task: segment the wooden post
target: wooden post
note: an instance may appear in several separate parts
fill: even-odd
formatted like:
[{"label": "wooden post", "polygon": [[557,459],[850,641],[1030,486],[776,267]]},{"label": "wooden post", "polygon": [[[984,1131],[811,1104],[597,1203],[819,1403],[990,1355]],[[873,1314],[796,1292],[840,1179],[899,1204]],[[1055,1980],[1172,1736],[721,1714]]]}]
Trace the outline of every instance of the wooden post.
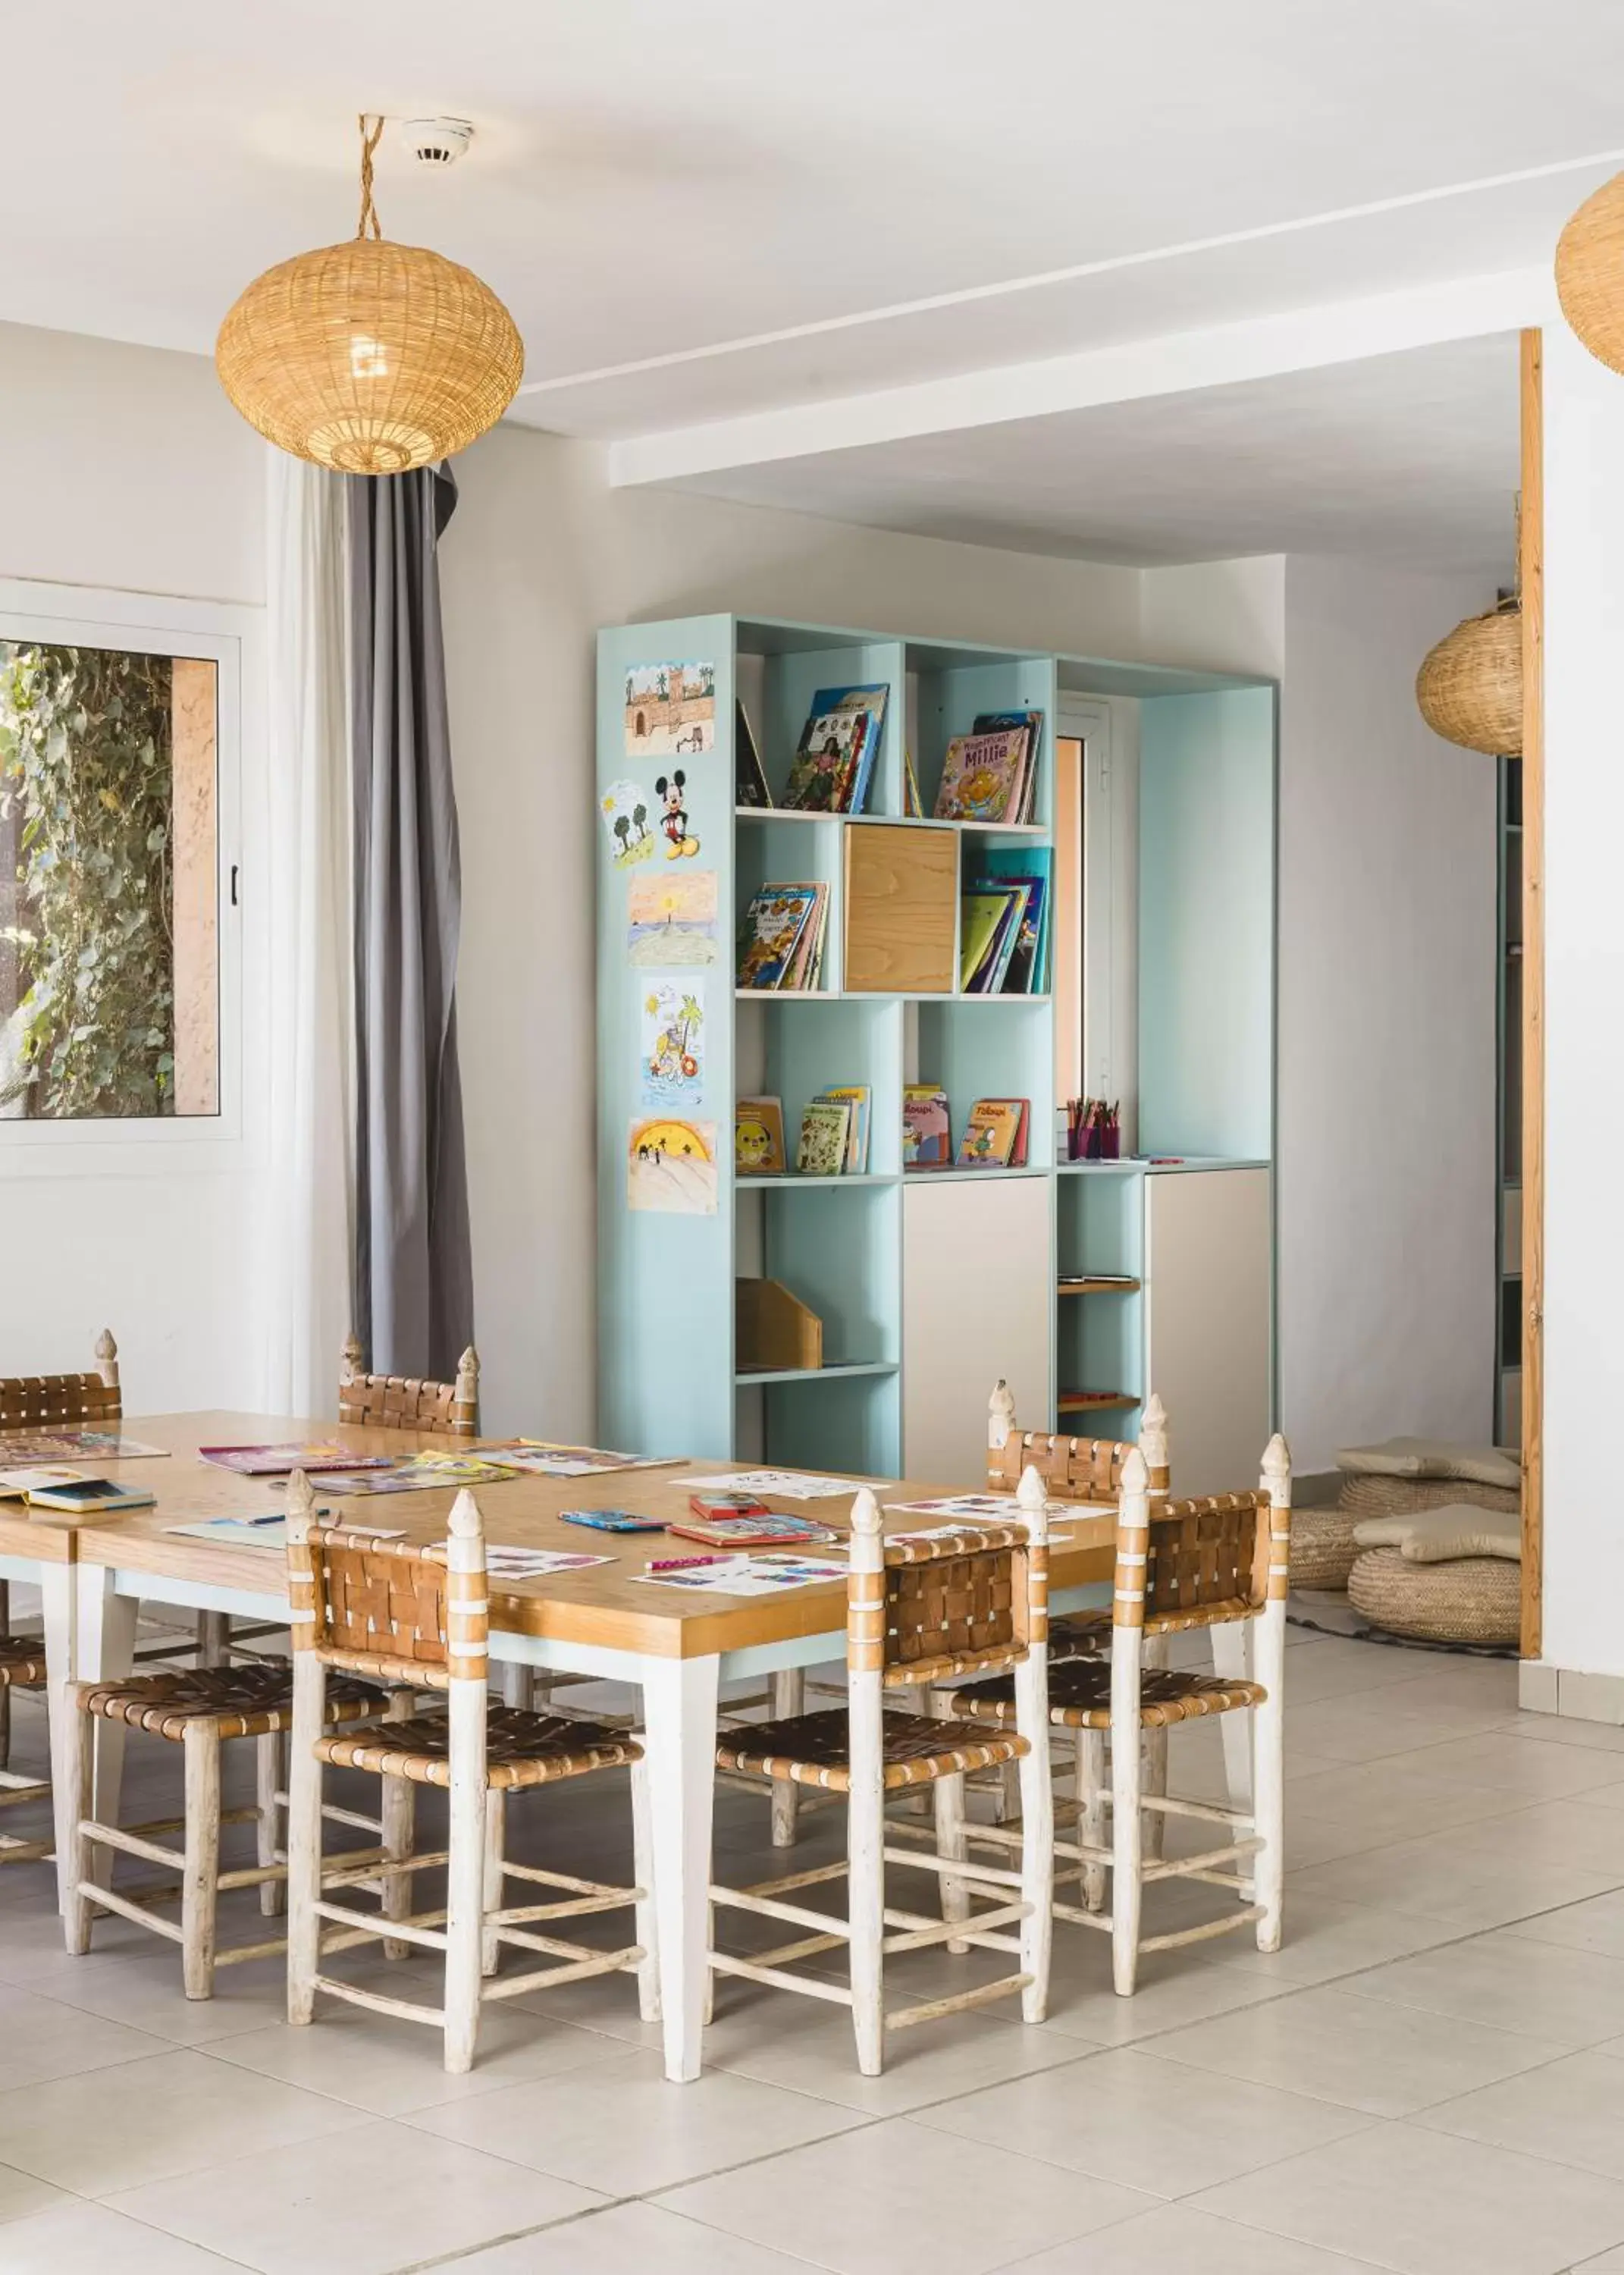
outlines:
[{"label": "wooden post", "polygon": [[[799,1788],[790,1780],[772,1780],[770,1798],[771,1839],[774,1848],[792,1848],[797,1841]],[[771,1676],[771,1718],[775,1721],[802,1713],[805,1707],[805,1673],[804,1667],[778,1671]]]},{"label": "wooden post", "polygon": [[221,1803],[221,1743],[216,1725],[210,1719],[188,1720],[184,1730],[184,1857],[182,1884],[182,1953],[185,1996],[198,2001],[212,1997],[215,1962]]},{"label": "wooden post", "polygon": [[1148,1395],[1143,1412],[1138,1444],[1148,1468],[1148,1491],[1152,1499],[1167,1497],[1170,1490],[1170,1441],[1167,1413],[1161,1397],[1153,1391]]},{"label": "wooden post", "polygon": [[[1159,1395],[1152,1392],[1144,1406],[1138,1443],[1148,1470],[1148,1493],[1152,1502],[1166,1500],[1170,1489],[1170,1449],[1167,1413]],[[1168,1731],[1163,1726],[1144,1733],[1144,1792],[1165,1798],[1167,1782]],[[1152,1860],[1161,1859],[1165,1845],[1166,1815],[1161,1810],[1150,1810],[1144,1830],[1144,1853]],[[1166,1637],[1153,1637],[1143,1646],[1142,1668],[1159,1668],[1167,1666],[1167,1651]]]},{"label": "wooden post", "polygon": [[110,1329],[103,1328],[95,1346],[97,1370],[104,1386],[117,1391],[120,1387],[117,1348]]},{"label": "wooden post", "polygon": [[[415,1821],[415,1788],[410,1779],[385,1776],[381,1779],[381,1838],[387,1862],[409,1858],[412,1849]],[[412,1878],[404,1873],[386,1874],[381,1884],[381,1909],[387,1918],[406,1917],[412,1910]],[[410,1719],[417,1703],[410,1689],[403,1687],[392,1694],[384,1715],[385,1722]],[[382,1947],[387,1960],[404,1960],[412,1955],[413,1946],[401,1938],[386,1939]]]},{"label": "wooden post", "polygon": [[325,1666],[318,1654],[321,1621],[315,1552],[309,1539],[315,1502],[306,1474],[296,1470],[289,1482],[286,1522],[291,1639],[293,1654],[293,1713],[288,1765],[288,2018],[291,2024],[308,2024],[313,2021],[319,1951],[322,1832],[321,1765],[313,1753],[325,1720]]},{"label": "wooden post", "polygon": [[63,1726],[57,1750],[69,1828],[68,1848],[62,1902],[66,1950],[71,1955],[82,1955],[89,1950],[94,1907],[86,1889],[91,1879],[90,1847],[80,1828],[92,1813],[93,1735],[88,1718],[79,1707],[78,1684],[64,1683],[49,1705],[53,1718],[59,1714]]},{"label": "wooden post", "polygon": [[859,2067],[864,2075],[880,2075],[883,2067],[883,1682],[886,1608],[883,1538],[879,1505],[872,1491],[863,1488],[852,1506],[849,1574],[848,1683],[850,1786],[848,1799],[850,1965],[854,2027]]},{"label": "wooden post", "polygon": [[1281,1940],[1283,1894],[1283,1686],[1286,1658],[1285,1629],[1288,1583],[1291,1484],[1289,1455],[1283,1438],[1277,1432],[1271,1440],[1264,1459],[1261,1487],[1269,1505],[1258,1512],[1258,1523],[1269,1526],[1269,1556],[1266,1596],[1262,1613],[1255,1621],[1255,1674],[1267,1694],[1265,1702],[1252,1710],[1254,1829],[1265,1844],[1252,1858],[1254,1900],[1263,1909],[1257,1926],[1258,1949],[1267,1954],[1278,1951]]},{"label": "wooden post", "polygon": [[475,1348],[471,1344],[461,1356],[455,1382],[455,1422],[460,1434],[477,1435],[479,1425],[479,1395],[480,1362]]},{"label": "wooden post", "polygon": [[486,1840],[488,1610],[482,1519],[473,1495],[465,1488],[457,1495],[449,1521],[447,1607],[449,1744],[448,1907],[444,1999],[445,2029],[444,2066],[449,2075],[465,2074],[472,2067],[477,2037],[481,1997]]},{"label": "wooden post", "polygon": [[1112,1643],[1111,1751],[1113,1807],[1113,1866],[1112,1924],[1114,1984],[1118,1995],[1131,1996],[1136,1987],[1142,1889],[1141,1809],[1141,1658],[1148,1546],[1148,1471],[1144,1457],[1136,1447],[1123,1465],[1117,1529]]},{"label": "wooden post", "polygon": [[[484,1849],[484,1906],[487,1921],[502,1908],[503,1903],[507,1795],[504,1791],[487,1790],[485,1807]],[[483,1977],[493,1977],[499,1969],[501,1952],[496,1930],[487,1924],[482,1939],[481,1969]]]},{"label": "wooden post", "polygon": [[359,1338],[352,1330],[345,1340],[341,1350],[340,1376],[340,1389],[365,1372],[364,1356]]},{"label": "wooden post", "polygon": [[1028,1909],[1020,1924],[1021,1972],[1031,1978],[1022,1990],[1023,2018],[1028,2024],[1044,2022],[1046,2014],[1053,1925],[1054,1832],[1047,1679],[1048,1598],[1048,1537],[1047,1488],[1036,1469],[1029,1465],[1023,1472],[1016,1495],[1028,1539],[1025,1559],[1028,1579],[1028,1651],[1015,1674],[1016,1730],[1028,1741],[1029,1751],[1019,1762],[1022,1818],[1021,1894]]},{"label": "wooden post", "polygon": [[1521,336],[1521,461],[1520,562],[1523,721],[1522,759],[1522,1566],[1521,1651],[1524,1658],[1538,1658],[1542,1648],[1543,1516],[1543,1311],[1545,1143],[1544,711],[1543,437],[1542,334],[1530,328]]},{"label": "wooden post", "polygon": [[[282,1735],[272,1731],[254,1740],[256,1786],[256,1857],[260,1868],[274,1868],[277,1861],[279,1775],[282,1760]],[[283,1909],[285,1902],[285,1878],[262,1882],[259,1890],[261,1916],[273,1918]]]}]

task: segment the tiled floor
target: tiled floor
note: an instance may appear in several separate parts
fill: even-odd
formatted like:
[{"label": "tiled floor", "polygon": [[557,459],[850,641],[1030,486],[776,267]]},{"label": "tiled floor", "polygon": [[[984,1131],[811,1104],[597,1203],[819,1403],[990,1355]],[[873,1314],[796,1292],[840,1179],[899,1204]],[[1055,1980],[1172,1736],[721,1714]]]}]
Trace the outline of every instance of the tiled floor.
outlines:
[{"label": "tiled floor", "polygon": [[[903,2036],[882,2080],[861,2079],[839,2011],[732,1984],[721,1986],[703,2079],[668,2088],[629,1979],[611,1976],[494,2012],[473,2076],[446,2079],[430,2034],[346,2009],[290,2031],[274,1962],[228,1972],[212,2005],[187,2006],[171,1954],[116,1919],[100,1924],[90,1959],[64,1957],[43,1868],[0,1871],[0,2275],[191,2275],[245,2267],[273,2275],[393,2275],[434,2266],[474,2275],[871,2275],[907,2266],[941,2275],[1544,2275],[1624,2269],[1624,1732],[1517,1714],[1514,1668],[1294,1633],[1289,1661],[1287,1946],[1268,1960],[1238,1937],[1151,1961],[1133,2001],[1113,1997],[1104,1939],[1060,1928],[1050,2024],[1028,2029],[1001,2007]],[[625,1793],[608,1780],[540,1800],[526,1844],[603,1873],[629,1873]],[[813,1818],[798,1850],[774,1857],[760,1803],[731,1791],[718,1801],[723,1876],[793,1870],[835,1850],[837,1813]],[[174,1803],[175,1750],[132,1744],[131,1805],[154,1816]],[[1174,1789],[1218,1794],[1220,1734],[1205,1727],[1174,1736]],[[892,1980],[909,1991],[968,1981],[985,1962],[936,1952],[897,1961]],[[1215,1891],[1153,1890],[1151,1922],[1195,1916]],[[19,1757],[38,1757],[39,1710],[19,1705]],[[429,1978],[417,1961],[387,1973],[397,1986]]]}]

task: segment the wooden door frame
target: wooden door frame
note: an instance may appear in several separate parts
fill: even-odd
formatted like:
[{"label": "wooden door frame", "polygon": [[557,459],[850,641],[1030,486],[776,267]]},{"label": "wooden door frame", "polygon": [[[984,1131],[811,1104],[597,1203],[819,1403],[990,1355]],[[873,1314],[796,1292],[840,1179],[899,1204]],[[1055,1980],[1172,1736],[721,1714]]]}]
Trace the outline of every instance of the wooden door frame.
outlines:
[{"label": "wooden door frame", "polygon": [[1523,1658],[1538,1659],[1542,1644],[1543,1451],[1543,1297],[1545,1153],[1544,754],[1543,418],[1541,330],[1529,328],[1520,335],[1522,500],[1519,540],[1519,574],[1522,601],[1522,1574],[1521,1649]]}]

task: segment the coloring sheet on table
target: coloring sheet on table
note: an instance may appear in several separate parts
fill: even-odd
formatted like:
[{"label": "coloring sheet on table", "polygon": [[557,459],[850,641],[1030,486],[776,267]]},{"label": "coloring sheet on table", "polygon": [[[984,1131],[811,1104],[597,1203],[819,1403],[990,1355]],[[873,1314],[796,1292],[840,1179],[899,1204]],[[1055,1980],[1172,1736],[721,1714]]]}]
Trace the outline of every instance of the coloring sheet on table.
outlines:
[{"label": "coloring sheet on table", "polygon": [[787,1590],[847,1579],[846,1565],[786,1552],[772,1552],[756,1557],[745,1557],[689,1569],[661,1572],[648,1571],[631,1576],[648,1583],[730,1596],[749,1597],[778,1594]]},{"label": "coloring sheet on table", "polygon": [[[985,1523],[1021,1522],[1021,1508],[1015,1495],[969,1494],[884,1504],[892,1512],[956,1517],[964,1522]],[[1113,1513],[1109,1504],[1093,1505],[1070,1500],[1049,1500],[1046,1505],[1051,1517],[1074,1518],[1081,1515]]]},{"label": "coloring sheet on table", "polygon": [[525,1546],[487,1544],[486,1551],[487,1577],[492,1581],[532,1579],[556,1573],[577,1570],[615,1561],[609,1555],[537,1549]]},{"label": "coloring sheet on table", "polygon": [[733,1492],[804,1500],[851,1495],[860,1489],[861,1480],[764,1469],[716,1475],[684,1477],[671,1480],[676,1485],[716,1492]]}]

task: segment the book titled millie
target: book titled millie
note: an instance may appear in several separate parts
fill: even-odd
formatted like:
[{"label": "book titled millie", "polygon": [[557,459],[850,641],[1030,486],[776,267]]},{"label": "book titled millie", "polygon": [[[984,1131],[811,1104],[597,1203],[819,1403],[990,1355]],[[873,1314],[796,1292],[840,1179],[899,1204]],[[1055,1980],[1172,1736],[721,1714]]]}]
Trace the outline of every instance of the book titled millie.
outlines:
[{"label": "book titled millie", "polygon": [[982,714],[976,718],[970,734],[952,738],[948,747],[935,805],[935,819],[974,821],[990,825],[1023,826],[1030,822],[1034,812],[1038,754],[1044,714],[1037,710]]},{"label": "book titled millie", "polygon": [[880,684],[820,690],[815,694],[786,783],[782,805],[786,809],[810,812],[858,813],[863,812],[881,737],[889,686]]},{"label": "book titled millie", "polygon": [[753,896],[740,928],[737,950],[737,986],[749,991],[815,992],[821,981],[828,895],[827,882],[778,882],[760,888]]}]

